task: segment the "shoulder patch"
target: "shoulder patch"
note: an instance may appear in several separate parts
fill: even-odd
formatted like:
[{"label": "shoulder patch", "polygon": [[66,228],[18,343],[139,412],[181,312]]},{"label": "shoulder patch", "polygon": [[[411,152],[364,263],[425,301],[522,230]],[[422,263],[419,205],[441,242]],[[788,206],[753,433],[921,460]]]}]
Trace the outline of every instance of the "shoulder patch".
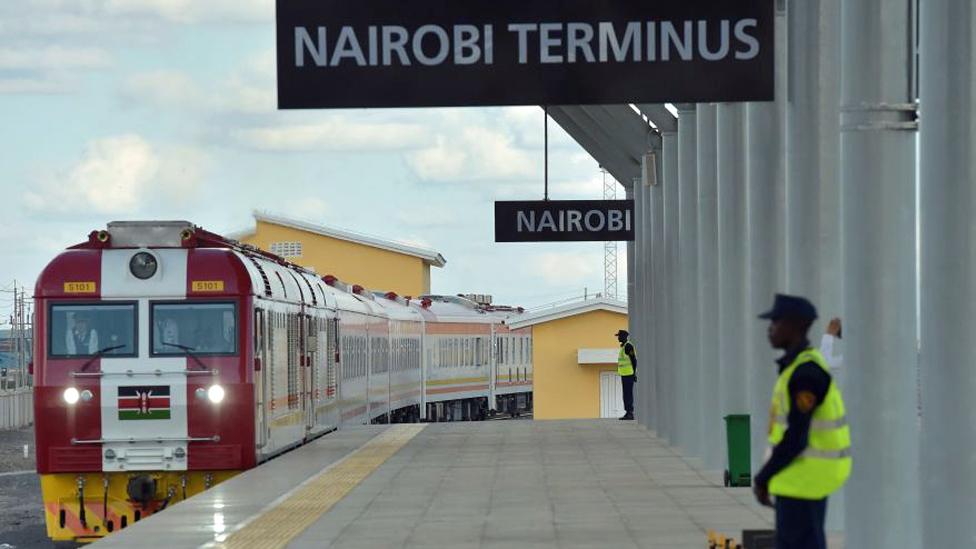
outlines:
[{"label": "shoulder patch", "polygon": [[804,413],[809,413],[817,406],[817,397],[810,391],[804,391],[806,390],[798,392],[795,398],[795,403],[798,409],[799,410]]}]

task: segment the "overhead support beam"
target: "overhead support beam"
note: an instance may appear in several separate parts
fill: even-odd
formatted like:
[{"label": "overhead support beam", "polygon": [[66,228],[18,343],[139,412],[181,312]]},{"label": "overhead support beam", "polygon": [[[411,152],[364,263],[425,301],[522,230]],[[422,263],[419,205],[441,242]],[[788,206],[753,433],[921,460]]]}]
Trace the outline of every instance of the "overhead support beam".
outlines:
[{"label": "overhead support beam", "polygon": [[[921,547],[917,378],[916,270],[915,105],[913,94],[913,0],[841,0],[842,66],[840,164],[844,236],[843,257],[845,321],[844,326],[846,377],[845,399],[852,437],[853,470],[847,488],[845,546],[869,549],[895,546],[915,549]],[[968,307],[967,296],[957,296],[953,306]],[[948,114],[972,119],[971,111]],[[945,104],[932,103],[933,110],[946,108]],[[936,246],[952,246],[952,237]],[[962,337],[971,342],[971,332]],[[954,426],[963,418],[953,417]]]},{"label": "overhead support beam", "polygon": [[600,129],[586,115],[575,110],[571,107],[550,106],[548,110],[551,118],[555,121],[625,188],[631,187],[634,179],[640,176],[640,165],[638,161],[611,147]]},{"label": "overhead support beam", "polygon": [[603,105],[602,107],[628,134],[635,135],[648,135],[648,133],[653,133],[653,137],[659,144],[660,138],[659,130],[655,129],[628,105],[624,104],[618,105]]},{"label": "overhead support beam", "polygon": [[973,395],[976,391],[976,369],[972,366],[976,348],[976,252],[972,245],[976,233],[976,154],[976,132],[973,127],[973,115],[976,111],[976,35],[976,10],[971,0],[924,1],[921,6],[921,134],[920,138],[921,294],[921,359],[922,415],[921,420],[922,522],[922,548],[971,546],[976,537],[976,417]]},{"label": "overhead support beam", "polygon": [[659,104],[641,103],[636,105],[639,110],[656,126],[659,131],[664,132],[672,132],[677,131],[677,120],[674,115],[670,112],[664,104]]},{"label": "overhead support beam", "polygon": [[[660,138],[655,130],[648,125],[640,127],[630,124],[621,124],[619,119],[612,114],[611,110],[618,107],[609,107],[597,105],[575,107],[590,117],[593,121],[602,131],[605,138],[616,147],[632,158],[639,164],[641,157],[656,144],[660,142]],[[633,119],[640,121],[640,117],[631,111]]]}]

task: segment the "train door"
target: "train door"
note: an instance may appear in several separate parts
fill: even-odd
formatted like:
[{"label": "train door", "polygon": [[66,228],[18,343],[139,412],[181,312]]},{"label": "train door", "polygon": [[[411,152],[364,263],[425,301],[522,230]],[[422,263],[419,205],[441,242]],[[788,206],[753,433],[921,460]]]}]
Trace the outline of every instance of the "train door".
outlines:
[{"label": "train door", "polygon": [[489,411],[495,411],[497,407],[496,402],[497,361],[497,337],[495,324],[490,324],[490,336],[488,344],[488,375],[489,379],[488,400]]},{"label": "train door", "polygon": [[303,337],[301,369],[303,373],[301,400],[306,433],[313,431],[316,421],[315,413],[316,405],[317,354],[318,338],[317,319],[307,314],[302,314]]},{"label": "train door", "polygon": [[341,388],[338,382],[339,377],[340,357],[340,343],[339,318],[333,318],[326,321],[328,323],[326,348],[327,360],[326,385],[325,394],[326,399],[331,403],[336,403],[336,417],[334,421],[327,422],[331,425],[338,426],[340,419],[338,410],[340,410],[339,404],[341,397]]},{"label": "train door", "polygon": [[268,384],[267,379],[270,368],[268,357],[268,340],[267,313],[262,309],[255,309],[254,330],[254,380],[256,409],[255,414],[256,423],[255,427],[256,443],[258,449],[264,449],[268,443]]}]

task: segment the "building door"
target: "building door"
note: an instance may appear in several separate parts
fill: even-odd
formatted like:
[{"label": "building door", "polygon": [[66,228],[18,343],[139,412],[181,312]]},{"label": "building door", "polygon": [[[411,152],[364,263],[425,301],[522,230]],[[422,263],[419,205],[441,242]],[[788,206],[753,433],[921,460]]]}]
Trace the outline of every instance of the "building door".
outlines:
[{"label": "building door", "polygon": [[601,418],[620,418],[624,413],[624,409],[622,391],[622,387],[620,377],[616,372],[609,371],[601,372],[600,379],[600,408]]}]

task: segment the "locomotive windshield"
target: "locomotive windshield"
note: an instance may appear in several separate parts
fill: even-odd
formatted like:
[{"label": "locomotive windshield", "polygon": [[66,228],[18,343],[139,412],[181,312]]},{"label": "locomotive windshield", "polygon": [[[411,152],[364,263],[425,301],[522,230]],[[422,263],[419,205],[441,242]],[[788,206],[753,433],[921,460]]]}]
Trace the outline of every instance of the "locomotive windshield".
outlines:
[{"label": "locomotive windshield", "polygon": [[151,313],[152,331],[152,355],[220,355],[235,354],[237,349],[237,313],[235,303],[212,303],[183,302],[179,303],[152,303]]},{"label": "locomotive windshield", "polygon": [[88,357],[97,354],[108,356],[132,356],[136,354],[135,333],[135,304],[114,304],[52,305],[50,310],[49,355],[53,357]]}]

